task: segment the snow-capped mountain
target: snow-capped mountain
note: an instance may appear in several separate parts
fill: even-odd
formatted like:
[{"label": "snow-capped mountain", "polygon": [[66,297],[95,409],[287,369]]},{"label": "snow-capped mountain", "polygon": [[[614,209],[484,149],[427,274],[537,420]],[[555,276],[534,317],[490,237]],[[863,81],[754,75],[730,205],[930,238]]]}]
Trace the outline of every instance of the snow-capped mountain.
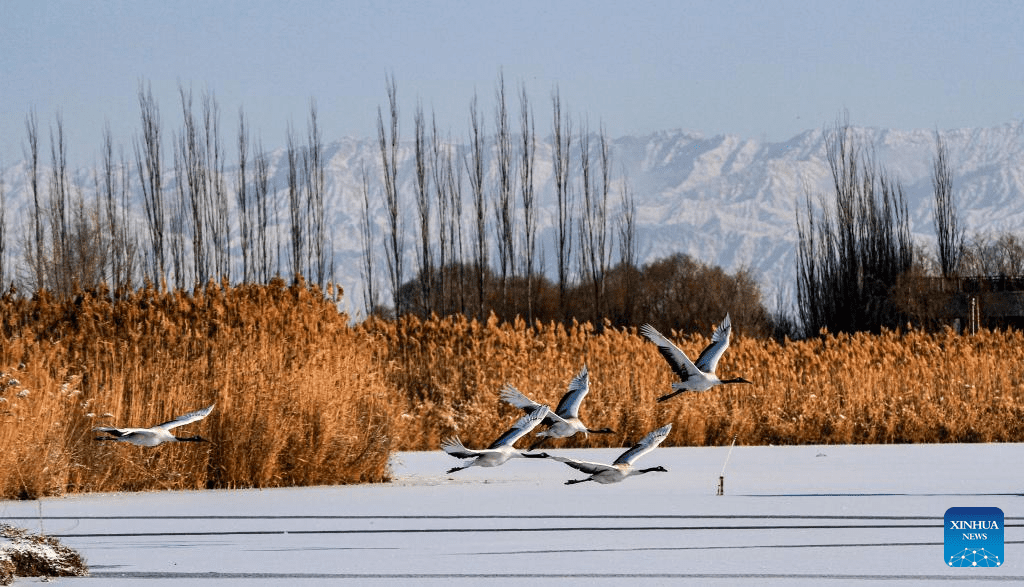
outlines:
[{"label": "snow-capped mountain", "polygon": [[[765,303],[772,308],[777,299],[788,299],[795,289],[796,209],[803,208],[807,194],[831,196],[831,176],[825,156],[826,130],[809,130],[783,142],[768,142],[725,135],[709,137],[677,130],[611,140],[612,182],[609,199],[609,235],[614,235],[623,178],[636,201],[639,256],[643,263],[678,251],[730,271],[748,267],[761,278]],[[953,173],[954,194],[961,221],[968,234],[1024,230],[1024,123],[1018,121],[997,127],[941,131]],[[362,245],[358,230],[362,212],[362,169],[369,176],[372,211],[382,235],[384,223],[379,148],[375,139],[344,139],[326,144],[326,211],[338,282],[344,286],[353,314],[362,309],[359,261]],[[903,131],[854,127],[856,144],[870,151],[889,177],[901,183],[908,203],[912,233],[926,246],[934,240],[931,172],[936,148],[934,130]],[[555,267],[552,244],[556,214],[550,139],[540,139],[536,153],[534,182],[537,191],[540,246],[547,254],[549,271]],[[18,261],[23,216],[31,205],[23,162],[7,169],[4,175],[9,263]],[[406,230],[407,278],[415,271],[414,251],[418,223],[414,203],[413,144],[403,142],[399,151],[399,182]],[[287,162],[283,148],[270,154],[271,186],[278,191],[280,222],[287,224],[285,198]],[[94,185],[93,170],[78,170],[71,179],[89,197]],[[574,197],[579,202],[579,157],[574,148],[572,159]],[[492,164],[487,181],[490,217],[494,218],[493,198],[496,182]],[[471,211],[469,183],[463,179],[465,225]],[[132,209],[142,219],[142,203],[138,199]],[[375,244],[383,268],[383,244]],[[45,169],[40,175],[44,186],[49,172]],[[598,162],[591,156],[592,175]],[[381,272],[379,288],[387,287]],[[517,189],[517,214],[522,214]]]}]

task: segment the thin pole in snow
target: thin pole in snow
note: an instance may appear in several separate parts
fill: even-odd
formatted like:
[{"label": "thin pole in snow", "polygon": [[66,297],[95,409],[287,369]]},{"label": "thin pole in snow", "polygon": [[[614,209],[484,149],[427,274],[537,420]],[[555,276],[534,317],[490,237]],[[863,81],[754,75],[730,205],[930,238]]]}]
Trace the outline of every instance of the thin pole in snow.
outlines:
[{"label": "thin pole in snow", "polygon": [[738,435],[734,435],[734,437],[729,450],[720,475],[719,480],[717,495],[724,495],[724,475],[727,464],[731,456],[732,451],[735,445]]}]

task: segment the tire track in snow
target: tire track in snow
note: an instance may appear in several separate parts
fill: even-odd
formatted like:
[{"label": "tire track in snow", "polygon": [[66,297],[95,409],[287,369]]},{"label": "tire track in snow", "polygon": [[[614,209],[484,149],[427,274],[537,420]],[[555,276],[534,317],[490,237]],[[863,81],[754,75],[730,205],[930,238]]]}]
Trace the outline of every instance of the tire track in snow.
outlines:
[{"label": "tire track in snow", "polygon": [[257,535],[360,535],[385,534],[520,533],[608,532],[640,532],[665,531],[688,532],[790,530],[907,529],[934,529],[942,526],[934,524],[828,524],[794,525],[737,525],[719,526],[711,525],[689,526],[600,526],[596,525],[582,526],[519,527],[475,528],[448,527],[442,528],[414,528],[286,530],[277,529],[170,532],[111,532],[48,534],[58,538],[162,537]]},{"label": "tire track in snow", "polygon": [[[289,520],[293,519],[306,520],[443,520],[530,519],[728,519],[796,519],[877,520],[944,520],[939,516],[889,515],[853,515],[747,514],[599,514],[574,515],[554,514],[514,515],[477,515],[457,514],[455,515],[141,515],[135,516],[121,515],[31,516],[9,516],[5,519],[46,520],[191,520],[195,519],[208,520]],[[1024,520],[1024,517],[1006,517],[1005,520]]]},{"label": "tire track in snow", "polygon": [[592,579],[597,580],[620,579],[676,580],[771,580],[848,581],[923,582],[962,582],[966,581],[1018,583],[1024,581],[1024,576],[1007,576],[979,575],[967,578],[959,575],[865,574],[797,573],[790,574],[776,573],[566,573],[295,573],[154,572],[94,572],[88,577],[76,578],[76,583],[92,579],[130,579],[225,580],[248,579],[276,580],[321,579],[365,581],[370,580],[444,580],[451,579],[474,580],[517,579],[548,579],[569,580]]}]

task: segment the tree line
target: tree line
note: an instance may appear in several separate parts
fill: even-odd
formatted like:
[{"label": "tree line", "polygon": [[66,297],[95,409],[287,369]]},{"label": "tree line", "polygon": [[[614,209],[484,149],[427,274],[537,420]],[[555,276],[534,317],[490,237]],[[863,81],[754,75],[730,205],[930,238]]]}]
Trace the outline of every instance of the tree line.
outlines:
[{"label": "tree line", "polygon": [[948,150],[939,133],[935,132],[935,154],[932,162],[933,218],[936,240],[934,252],[912,242],[906,202],[900,181],[887,172],[870,148],[860,143],[847,119],[841,117],[829,131],[826,140],[826,157],[833,182],[830,194],[805,194],[804,208],[797,210],[796,220],[798,235],[797,280],[797,312],[804,335],[812,335],[825,330],[832,332],[880,331],[909,325],[931,329],[952,325],[956,313],[953,295],[968,289],[989,288],[994,284],[1013,280],[1015,288],[1024,290],[1024,242],[1011,233],[995,235],[978,234],[969,238],[958,216]]},{"label": "tree line", "polygon": [[[44,289],[62,297],[77,288],[94,289],[103,286],[112,291],[134,288],[148,282],[163,288],[185,290],[214,281],[264,283],[281,274],[302,275],[322,287],[334,278],[333,256],[325,214],[325,162],[315,101],[311,100],[305,140],[302,144],[290,125],[287,134],[287,181],[282,198],[272,183],[268,155],[259,140],[253,141],[244,111],[239,109],[235,175],[225,169],[229,152],[220,125],[220,107],[213,93],[204,93],[196,106],[191,90],[179,86],[182,125],[167,140],[159,106],[148,85],[140,84],[138,95],[141,129],[128,152],[115,148],[109,125],[104,130],[98,167],[94,169],[93,200],[87,202],[82,187],[71,184],[62,119],[59,114],[50,130],[50,166],[45,178],[41,160],[39,122],[34,110],[26,116],[25,162],[30,205],[22,247],[23,261],[13,269],[5,263],[9,231],[5,213],[0,213],[0,284],[15,284],[25,292]],[[286,215],[289,234],[281,235],[282,217]],[[139,200],[143,222],[135,222]],[[5,195],[0,184],[0,203]]]},{"label": "tree line", "polygon": [[[524,84],[513,92],[500,74],[495,85],[493,113],[484,113],[478,95],[469,100],[469,134],[463,141],[441,130],[437,120],[418,104],[413,119],[412,182],[399,175],[403,154],[397,84],[392,76],[386,77],[386,102],[377,113],[379,159],[364,161],[361,176],[360,257],[365,315],[441,314],[458,313],[483,319],[493,313],[507,319],[603,322],[609,315],[617,326],[639,318],[636,309],[646,307],[637,297],[621,294],[645,273],[637,264],[636,202],[625,177],[616,177],[611,142],[602,124],[592,131],[586,117],[572,118],[556,87],[550,97],[551,153],[557,214],[554,227],[555,279],[550,281],[540,240],[536,179],[538,118]],[[115,294],[149,283],[164,289],[188,290],[211,282],[262,283],[283,275],[324,287],[336,278],[333,245],[327,219],[324,148],[316,104],[311,100],[304,137],[289,124],[283,161],[285,185],[274,185],[270,161],[241,108],[232,149],[221,129],[222,112],[215,95],[177,88],[181,125],[169,131],[149,83],[140,83],[137,94],[140,128],[129,149],[116,149],[108,126],[105,130],[91,201],[70,179],[62,120],[58,115],[50,133],[51,165],[44,171],[39,123],[35,111],[26,116],[25,158],[31,206],[21,248],[24,256],[14,272],[0,265],[0,280],[29,292],[45,289],[59,296],[103,286]],[[758,296],[756,282],[745,275],[734,278],[753,300]],[[664,263],[704,267],[696,260],[673,258]],[[0,240],[6,244],[6,222],[0,216]],[[233,155],[237,171],[229,173],[225,162]],[[700,295],[696,282],[690,295]]]},{"label": "tree line", "polygon": [[[637,253],[634,198],[626,180],[613,177],[613,162],[609,139],[603,127],[592,132],[585,118],[574,124],[556,88],[551,95],[551,163],[557,211],[554,227],[556,313],[544,305],[548,296],[544,256],[538,246],[538,208],[534,175],[537,164],[537,118],[524,85],[511,97],[503,75],[498,75],[492,117],[482,113],[477,95],[470,100],[468,133],[464,145],[438,129],[436,118],[428,119],[419,103],[413,117],[413,202],[406,202],[399,191],[398,146],[401,141],[397,86],[393,77],[387,79],[387,106],[378,110],[377,124],[381,171],[381,197],[385,217],[382,238],[376,238],[370,184],[364,170],[361,226],[363,294],[366,314],[458,313],[483,318],[494,312],[505,317],[520,315],[526,320],[585,318],[599,323],[606,313],[608,278],[613,261],[635,268]],[[380,272],[385,277],[391,297],[388,303],[383,300],[378,284]],[[414,252],[415,268],[405,267],[407,247]],[[587,315],[577,314],[582,307],[577,298],[587,296]],[[407,226],[406,208],[414,211],[413,227]],[[375,264],[383,256],[384,268]]]},{"label": "tree line", "polygon": [[[0,281],[29,292],[45,289],[59,296],[103,286],[115,293],[149,283],[161,288],[186,290],[211,282],[267,282],[275,276],[289,275],[323,287],[334,279],[336,269],[326,211],[324,147],[316,105],[311,99],[304,137],[289,124],[286,139],[284,186],[273,185],[269,157],[260,140],[254,140],[244,110],[240,108],[233,151],[237,172],[229,174],[225,164],[232,154],[221,128],[222,109],[212,92],[194,98],[191,89],[178,86],[181,126],[169,131],[149,83],[140,83],[137,93],[140,129],[128,149],[116,148],[108,125],[104,132],[91,200],[71,181],[63,122],[59,114],[50,129],[50,167],[44,167],[39,119],[34,111],[26,115],[24,152],[30,205],[20,243],[22,256],[13,268],[7,264],[7,214],[0,215]],[[414,117],[414,194],[404,193],[399,175],[401,138],[396,80],[386,77],[387,105],[378,111],[379,161],[365,161],[362,173],[361,264],[366,314],[401,315],[409,311],[462,312],[478,318],[517,307],[525,318],[601,320],[606,309],[614,239],[618,236],[618,264],[636,268],[635,202],[626,181],[614,178],[610,140],[603,126],[593,133],[585,117],[574,123],[556,88],[551,97],[557,219],[557,312],[551,312],[541,298],[549,295],[538,235],[538,207],[534,173],[537,165],[537,119],[524,85],[515,92],[518,109],[501,74],[496,82],[493,118],[483,112],[475,95],[469,105],[469,134],[464,143],[441,131],[435,116],[429,120],[419,104]],[[414,274],[418,290],[412,296],[404,284]],[[390,306],[382,300],[381,273],[390,295]],[[366,167],[379,169],[379,177],[370,177]],[[0,202],[7,196],[0,180]]]},{"label": "tree line", "polygon": [[[411,191],[399,176],[402,141],[397,83],[392,75],[385,78],[386,103],[377,110],[377,160],[362,162],[359,234],[364,315],[444,314],[550,321],[584,320],[621,326],[653,321],[666,328],[702,329],[725,312],[748,312],[749,333],[798,336],[801,332],[874,330],[901,324],[921,311],[909,298],[927,293],[920,279],[908,294],[909,276],[1019,275],[1024,267],[1024,248],[1013,235],[966,238],[957,218],[948,154],[937,132],[934,168],[936,253],[933,257],[912,243],[902,187],[854,137],[847,121],[836,122],[825,144],[833,184],[832,201],[824,194],[808,194],[798,213],[797,305],[795,312],[765,310],[756,281],[744,270],[731,275],[680,254],[639,266],[635,198],[623,171],[618,174],[604,125],[591,129],[586,116],[573,120],[556,87],[549,98],[550,159],[538,161],[537,116],[524,85],[511,92],[499,73],[491,114],[484,113],[475,94],[469,102],[467,138],[458,141],[417,103],[413,118]],[[62,118],[58,114],[49,134],[51,166],[44,171],[38,118],[33,110],[26,117],[24,154],[31,207],[21,235],[22,262],[9,266],[5,186],[0,173],[0,283],[67,296],[77,288],[125,291],[147,283],[183,291],[212,282],[265,283],[284,274],[324,288],[335,280],[336,264],[326,204],[324,144],[315,101],[310,101],[304,136],[288,124],[285,153],[285,186],[274,185],[270,160],[240,107],[233,148],[237,171],[229,174],[220,107],[211,92],[194,101],[191,89],[178,87],[181,126],[166,137],[160,109],[148,84],[140,83],[137,95],[141,128],[128,151],[116,149],[108,126],[104,131],[91,202],[70,179]],[[550,165],[555,203],[552,244],[555,267],[549,271],[540,242],[535,174],[538,165]]]}]

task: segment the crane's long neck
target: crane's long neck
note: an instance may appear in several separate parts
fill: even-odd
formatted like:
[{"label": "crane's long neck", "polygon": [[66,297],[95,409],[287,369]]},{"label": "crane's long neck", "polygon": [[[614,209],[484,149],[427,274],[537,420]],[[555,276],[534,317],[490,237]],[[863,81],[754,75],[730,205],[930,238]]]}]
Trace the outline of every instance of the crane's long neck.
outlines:
[{"label": "crane's long neck", "polygon": [[547,452],[537,453],[529,453],[521,451],[516,451],[515,456],[526,458],[549,458],[550,456]]},{"label": "crane's long neck", "polygon": [[197,436],[183,437],[174,436],[175,441],[180,442],[209,442],[205,439],[200,436],[196,435]]},{"label": "crane's long neck", "polygon": [[736,378],[733,378],[726,380],[721,381],[722,384],[751,384],[752,382],[739,377]]}]

